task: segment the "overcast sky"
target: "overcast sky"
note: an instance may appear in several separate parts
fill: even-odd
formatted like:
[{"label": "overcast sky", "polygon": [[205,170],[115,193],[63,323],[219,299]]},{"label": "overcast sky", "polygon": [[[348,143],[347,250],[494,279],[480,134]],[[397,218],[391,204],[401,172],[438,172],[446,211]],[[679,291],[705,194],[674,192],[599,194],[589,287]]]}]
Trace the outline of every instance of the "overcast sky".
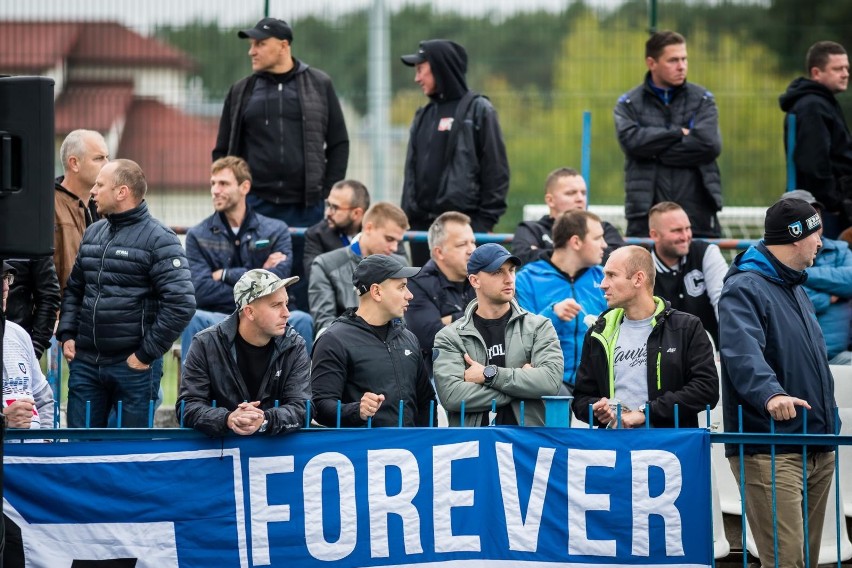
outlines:
[{"label": "overcast sky", "polygon": [[[146,29],[155,24],[182,24],[199,18],[205,21],[216,20],[223,26],[233,26],[255,21],[263,16],[264,0],[0,0],[0,19],[101,20],[116,20],[136,29]],[[479,14],[492,13],[498,16],[503,16],[522,10],[544,9],[557,12],[570,4],[570,0],[385,0],[385,5],[393,11],[407,4],[430,4],[439,10],[453,10],[466,14]],[[373,5],[374,0],[269,0],[270,15],[288,20],[310,15],[331,17]],[[623,0],[587,0],[587,4],[607,8],[619,5]]]}]

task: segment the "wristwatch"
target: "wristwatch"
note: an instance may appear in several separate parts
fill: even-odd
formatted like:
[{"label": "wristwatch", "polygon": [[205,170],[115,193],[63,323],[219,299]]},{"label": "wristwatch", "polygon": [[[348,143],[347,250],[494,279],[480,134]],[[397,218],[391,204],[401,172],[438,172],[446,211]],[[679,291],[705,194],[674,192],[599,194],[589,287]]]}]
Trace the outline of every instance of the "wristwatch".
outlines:
[{"label": "wristwatch", "polygon": [[498,369],[496,365],[488,365],[483,368],[484,384],[487,388],[491,386],[498,373]]},{"label": "wristwatch", "polygon": [[265,433],[268,427],[269,420],[265,418],[262,424],[258,430],[259,433]]}]

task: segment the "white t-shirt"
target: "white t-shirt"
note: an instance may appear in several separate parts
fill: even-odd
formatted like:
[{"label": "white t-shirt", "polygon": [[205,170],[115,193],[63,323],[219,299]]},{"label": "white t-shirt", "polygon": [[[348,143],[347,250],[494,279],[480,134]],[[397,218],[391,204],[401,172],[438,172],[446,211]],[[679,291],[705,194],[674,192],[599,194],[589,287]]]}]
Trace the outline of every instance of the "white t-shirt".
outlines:
[{"label": "white t-shirt", "polygon": [[630,320],[625,316],[622,321],[614,352],[614,376],[615,396],[623,406],[622,410],[637,410],[640,406],[648,401],[647,360],[647,341],[652,329],[651,322],[654,316],[641,320]]}]

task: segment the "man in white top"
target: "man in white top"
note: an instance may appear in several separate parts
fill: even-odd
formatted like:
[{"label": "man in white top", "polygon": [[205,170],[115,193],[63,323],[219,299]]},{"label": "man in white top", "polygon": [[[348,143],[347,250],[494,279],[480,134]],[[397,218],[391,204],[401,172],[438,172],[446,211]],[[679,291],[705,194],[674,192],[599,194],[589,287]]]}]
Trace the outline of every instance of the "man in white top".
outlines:
[{"label": "man in white top", "polygon": [[[42,373],[38,360],[35,356],[31,340],[25,330],[13,322],[6,321],[3,337],[2,402],[2,410],[8,428],[53,428],[54,401],[51,389]],[[2,307],[5,312],[9,288],[14,279],[15,269],[4,261],[2,279]]]}]

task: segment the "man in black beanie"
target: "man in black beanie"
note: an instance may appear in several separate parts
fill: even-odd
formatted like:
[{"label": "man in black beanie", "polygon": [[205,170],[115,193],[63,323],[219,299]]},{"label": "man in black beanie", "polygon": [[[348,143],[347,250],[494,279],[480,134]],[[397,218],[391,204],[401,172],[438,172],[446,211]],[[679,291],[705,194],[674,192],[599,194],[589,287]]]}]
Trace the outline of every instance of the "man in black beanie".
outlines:
[{"label": "man in black beanie", "polygon": [[[821,246],[819,214],[811,205],[801,199],[781,199],[766,211],[764,239],[737,256],[725,280],[719,304],[720,343],[725,431],[769,433],[774,419],[774,432],[782,433],[834,434],[836,429],[835,416],[834,381],[830,371],[824,338],[815,316],[813,306],[801,285],[808,278],[804,270],[811,266]],[[780,566],[803,566],[805,545],[804,521],[807,514],[809,563],[817,566],[827,498],[834,471],[834,452],[831,447],[809,446],[805,460],[802,445],[776,445],[774,458],[769,445],[747,445],[741,465],[738,445],[728,444],[725,449],[734,475],[745,490],[746,513],[752,529],[762,566],[774,566],[776,551]],[[803,477],[807,482],[807,508],[803,511]],[[777,543],[774,535],[773,509],[776,504],[777,520]],[[768,485],[774,468],[775,493]],[[742,409],[742,425],[738,423],[738,407]]]}]

